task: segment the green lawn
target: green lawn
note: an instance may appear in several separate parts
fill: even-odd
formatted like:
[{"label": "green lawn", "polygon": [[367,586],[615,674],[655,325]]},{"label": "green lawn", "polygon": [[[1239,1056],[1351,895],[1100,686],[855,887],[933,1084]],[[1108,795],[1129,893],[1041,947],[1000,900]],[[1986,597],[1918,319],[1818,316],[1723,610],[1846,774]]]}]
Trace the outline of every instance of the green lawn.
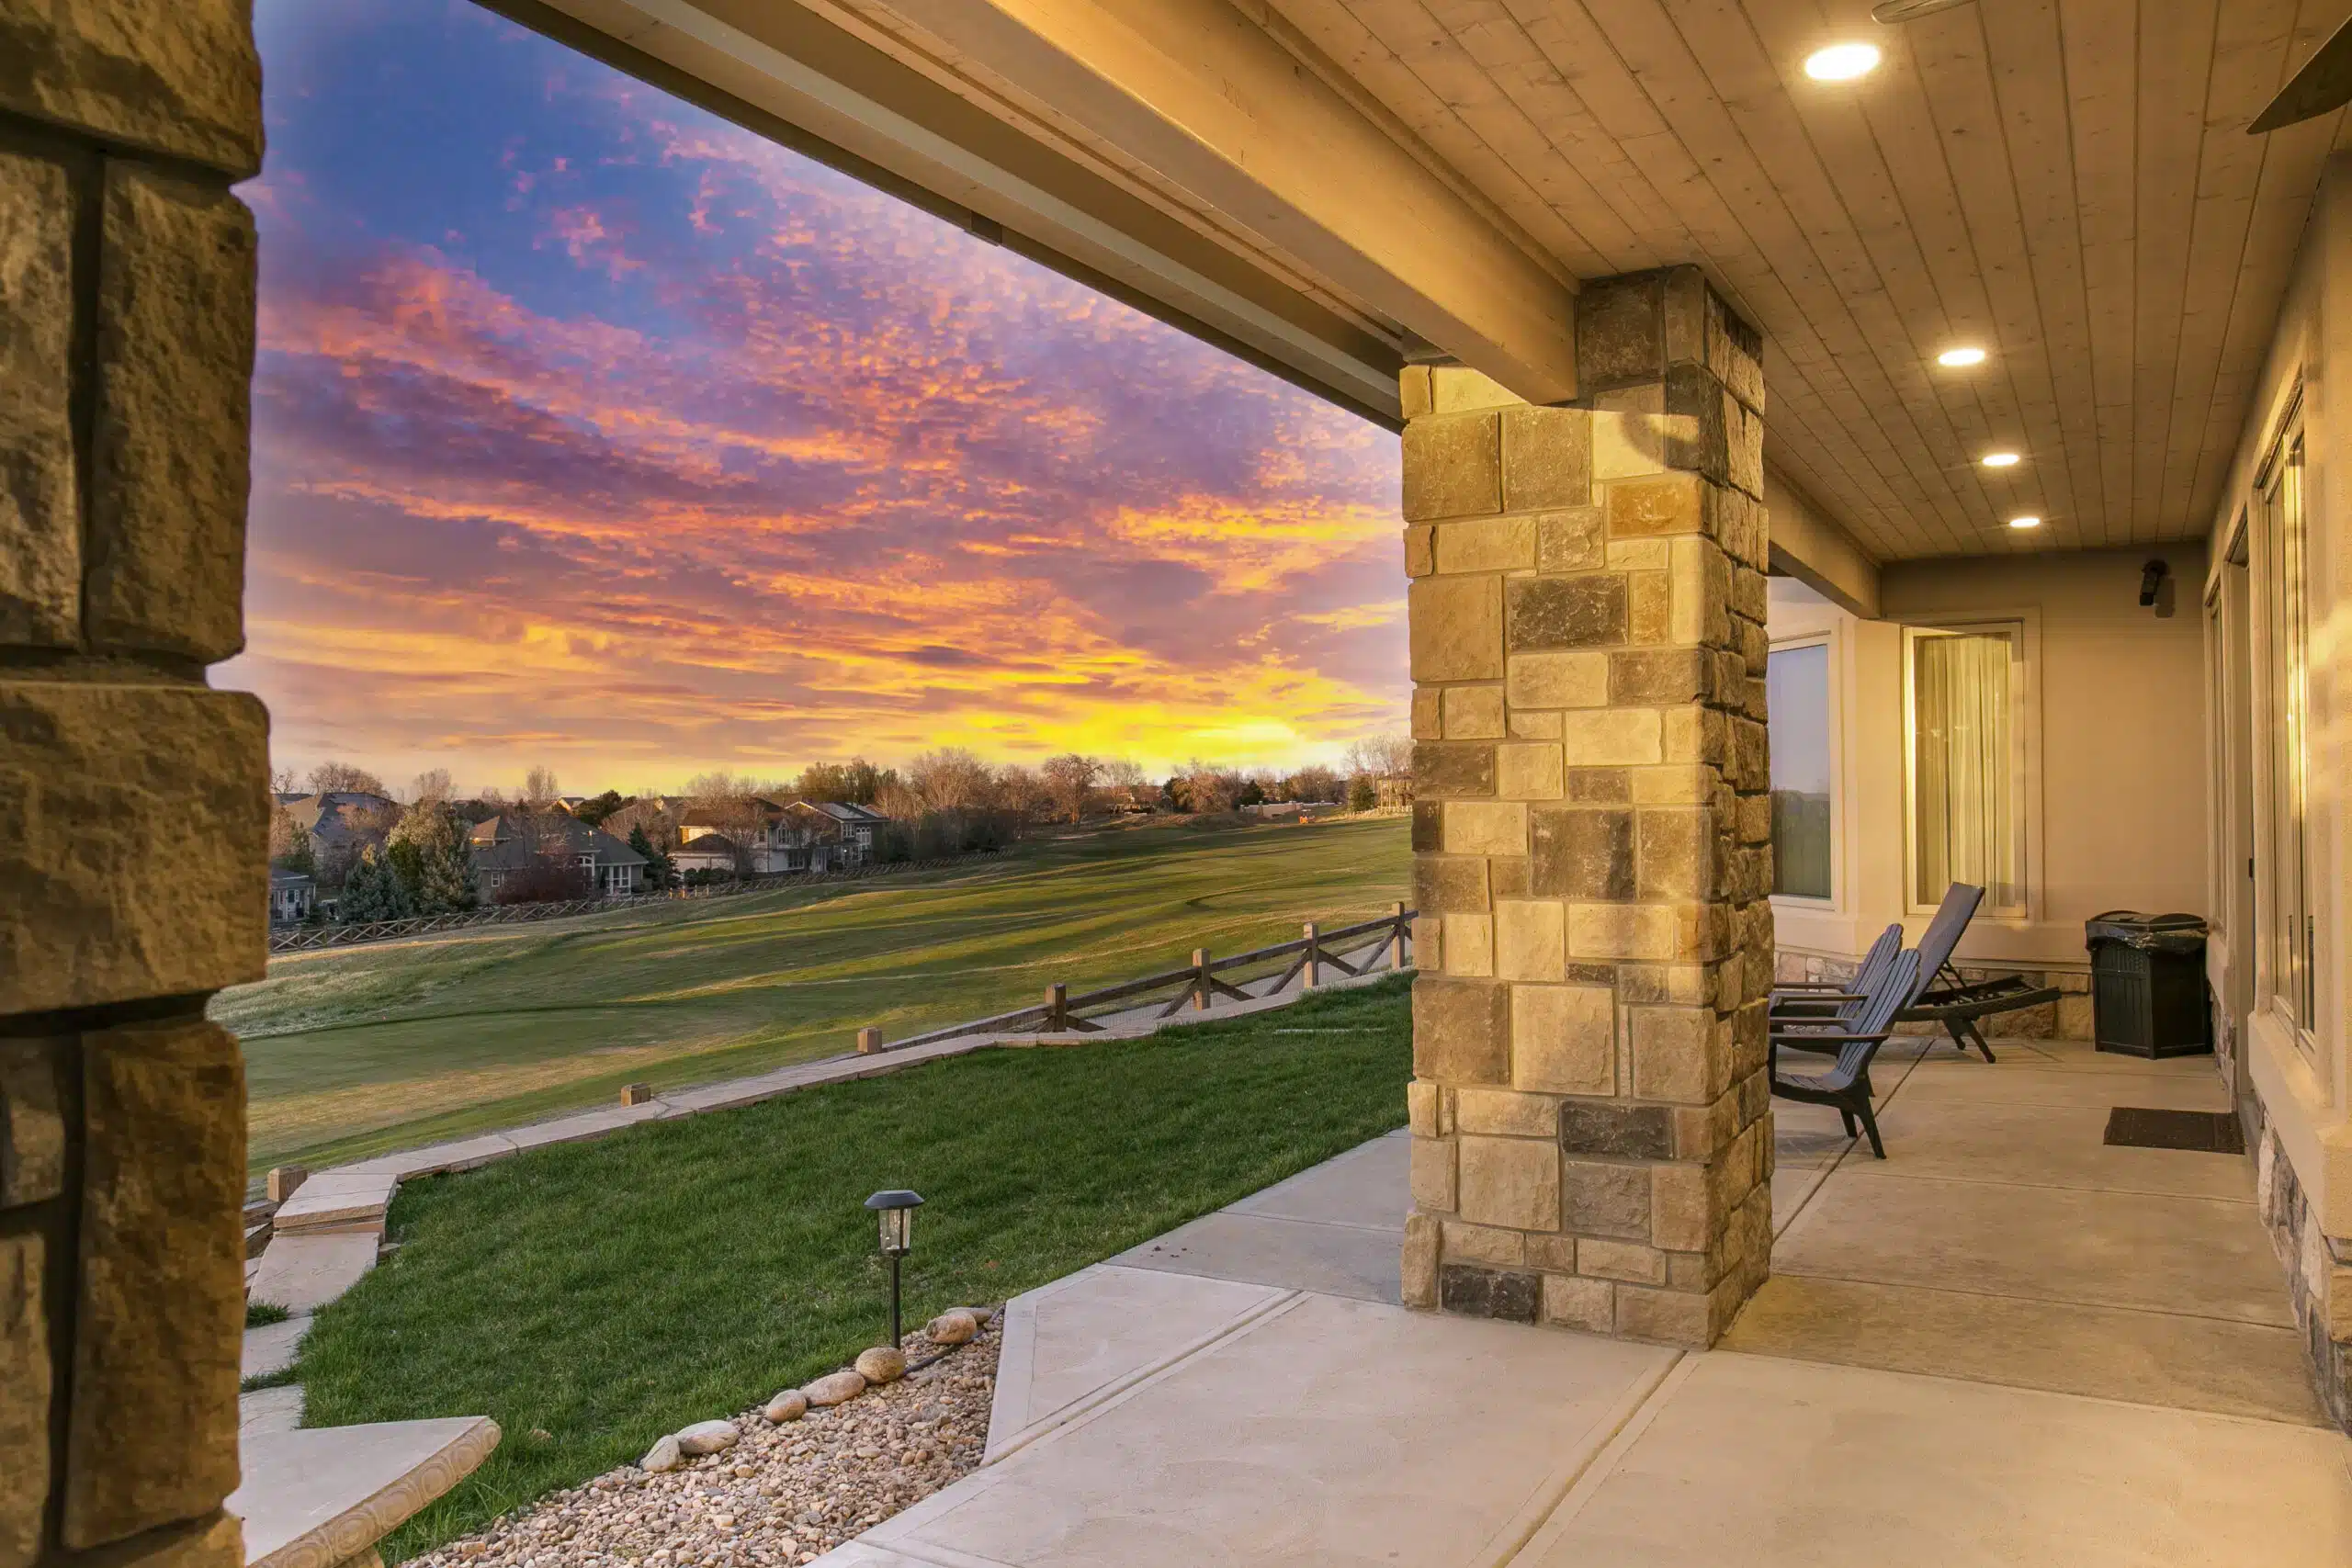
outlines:
[{"label": "green lawn", "polygon": [[1401,1124],[1410,1065],[1409,977],[1313,998],[1275,1012],[1074,1048],[988,1051],[728,1111],[638,1127],[594,1144],[554,1146],[403,1188],[390,1216],[397,1251],[317,1319],[300,1366],[311,1426],[489,1414],[507,1437],[482,1468],[384,1544],[397,1562],[531,1499],[637,1458],[663,1431],[738,1410],[838,1365],[883,1337],[884,1273],[863,1199],[874,1190],[910,1185],[925,1197],[904,1282],[910,1323],[954,1304],[1001,1301],[1133,1246]]},{"label": "green lawn", "polygon": [[1030,1003],[1057,979],[1078,989],[1183,963],[1195,945],[1228,953],[1295,937],[1306,919],[1330,925],[1374,917],[1408,893],[1409,851],[1401,818],[1204,832],[1173,826],[1097,834],[1028,846],[995,864],[852,884],[812,886],[276,959],[266,980],[220,994],[211,1013],[243,1037],[248,1066],[250,1149],[254,1168],[298,1161],[318,1166],[605,1102],[631,1080],[673,1089],[842,1051],[865,1023],[893,1038]]}]

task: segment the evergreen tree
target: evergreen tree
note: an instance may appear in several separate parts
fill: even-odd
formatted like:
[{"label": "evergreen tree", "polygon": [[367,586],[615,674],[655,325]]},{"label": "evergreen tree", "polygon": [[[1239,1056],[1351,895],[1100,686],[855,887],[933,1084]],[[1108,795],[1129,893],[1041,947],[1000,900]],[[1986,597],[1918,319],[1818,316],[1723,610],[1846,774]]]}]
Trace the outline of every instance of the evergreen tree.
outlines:
[{"label": "evergreen tree", "polygon": [[468,827],[462,816],[445,801],[427,801],[411,809],[392,832],[389,862],[415,913],[431,915],[472,909],[478,902],[472,871]]},{"label": "evergreen tree", "polygon": [[1369,775],[1359,773],[1351,780],[1349,790],[1349,807],[1351,811],[1369,811],[1377,807],[1378,800],[1376,786]]},{"label": "evergreen tree", "polygon": [[346,876],[338,908],[339,919],[346,924],[378,922],[411,918],[415,908],[387,856],[371,845],[363,851]]},{"label": "evergreen tree", "polygon": [[663,890],[672,886],[674,879],[674,872],[670,857],[653,845],[640,823],[632,827],[627,841],[631,849],[646,858],[643,886],[649,890]]}]

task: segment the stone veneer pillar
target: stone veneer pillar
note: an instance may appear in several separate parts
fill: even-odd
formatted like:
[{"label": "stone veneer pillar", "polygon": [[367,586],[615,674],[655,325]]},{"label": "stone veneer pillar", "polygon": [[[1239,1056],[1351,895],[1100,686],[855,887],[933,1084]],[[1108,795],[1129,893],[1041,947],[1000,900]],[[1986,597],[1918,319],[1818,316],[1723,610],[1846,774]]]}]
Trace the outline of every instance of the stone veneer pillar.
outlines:
[{"label": "stone veneer pillar", "polygon": [[1404,372],[1403,491],[1413,680],[1417,928],[1411,1196],[1402,1269],[1406,1303],[1701,1347],[1718,1337],[1769,1270],[1771,1136],[1763,1015],[1771,970],[1760,342],[1690,267],[1591,282],[1578,298],[1578,406],[1530,407],[1470,369],[1418,366]]},{"label": "stone veneer pillar", "polygon": [[235,1040],[202,1018],[209,992],[263,973],[266,923],[266,715],[251,696],[209,690],[205,668],[239,649],[254,306],[254,229],[229,184],[259,169],[260,75],[245,0],[36,0],[0,6],[0,1568],[75,1563],[243,1568],[242,1531],[220,1506],[237,1483],[244,1163],[243,1069]]}]

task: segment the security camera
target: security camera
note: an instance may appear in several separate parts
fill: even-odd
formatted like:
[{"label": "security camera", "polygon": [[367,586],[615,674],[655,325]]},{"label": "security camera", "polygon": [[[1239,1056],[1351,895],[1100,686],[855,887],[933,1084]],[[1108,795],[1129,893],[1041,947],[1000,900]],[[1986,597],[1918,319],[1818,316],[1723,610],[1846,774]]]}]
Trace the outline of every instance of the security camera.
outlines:
[{"label": "security camera", "polygon": [[2167,564],[2162,559],[2150,559],[2143,567],[2139,599],[2142,607],[2153,606],[2156,604],[2160,586],[2168,572]]}]

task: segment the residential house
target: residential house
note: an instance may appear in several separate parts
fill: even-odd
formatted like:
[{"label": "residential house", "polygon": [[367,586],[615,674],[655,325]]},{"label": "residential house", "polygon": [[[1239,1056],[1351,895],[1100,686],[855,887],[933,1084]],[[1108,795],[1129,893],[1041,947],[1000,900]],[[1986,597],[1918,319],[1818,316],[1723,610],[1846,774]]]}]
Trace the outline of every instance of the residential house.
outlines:
[{"label": "residential house", "polygon": [[582,824],[561,813],[549,813],[526,821],[509,812],[475,825],[469,833],[470,853],[478,897],[485,903],[493,902],[498,889],[519,872],[547,862],[573,866],[582,874],[593,897],[628,897],[638,891],[646,859],[626,842],[601,829]]},{"label": "residential house", "polygon": [[299,834],[306,838],[317,882],[336,888],[350,867],[367,847],[382,844],[403,809],[390,798],[368,792],[339,791],[277,795],[278,807]]},{"label": "residential house", "polygon": [[872,807],[852,803],[828,802],[816,803],[815,808],[832,819],[840,829],[832,863],[838,868],[861,865],[873,860],[881,830],[888,826],[891,818]]},{"label": "residential house", "polygon": [[678,817],[680,842],[672,858],[679,870],[733,869],[751,875],[836,870],[867,863],[874,856],[877,832],[890,819],[871,808],[851,804],[751,797],[729,806],[688,806]]},{"label": "residential house", "polygon": [[310,918],[315,907],[316,897],[315,879],[307,874],[273,868],[269,874],[269,918],[273,924],[298,923]]}]

